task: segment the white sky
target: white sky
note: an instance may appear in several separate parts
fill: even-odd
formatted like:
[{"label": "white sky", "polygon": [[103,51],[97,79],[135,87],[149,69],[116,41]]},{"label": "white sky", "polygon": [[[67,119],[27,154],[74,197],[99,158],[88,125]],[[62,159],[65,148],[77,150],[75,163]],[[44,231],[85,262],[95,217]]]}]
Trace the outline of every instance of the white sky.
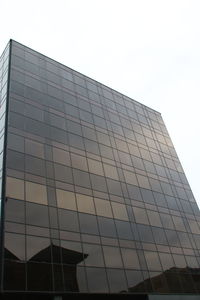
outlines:
[{"label": "white sky", "polygon": [[199,178],[200,164],[200,59],[200,0],[59,0],[55,1],[49,0],[0,0],[0,54],[10,38],[34,49],[130,97],[160,112],[165,122],[197,202],[200,208],[200,182]]}]

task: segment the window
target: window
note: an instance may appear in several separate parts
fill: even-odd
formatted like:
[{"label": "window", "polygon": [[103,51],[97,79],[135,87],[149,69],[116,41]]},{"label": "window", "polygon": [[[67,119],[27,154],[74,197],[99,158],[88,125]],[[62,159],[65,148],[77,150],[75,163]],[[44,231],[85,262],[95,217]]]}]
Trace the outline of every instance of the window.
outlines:
[{"label": "window", "polygon": [[117,168],[113,166],[105,164],[103,165],[104,167],[105,176],[111,178],[115,180],[119,180],[118,174],[117,172]]},{"label": "window", "polygon": [[20,201],[11,199],[7,199],[6,202],[6,214],[5,212],[6,217],[5,217],[7,221],[17,222],[24,223],[25,221],[25,208],[24,201]]},{"label": "window", "polygon": [[99,228],[101,236],[112,237],[112,238],[116,237],[116,228],[114,222],[114,220],[112,219],[110,219],[102,217],[97,217],[99,226]]},{"label": "window", "polygon": [[73,211],[66,210],[62,209],[58,209],[58,213],[59,221],[60,230],[77,231],[79,231],[79,227],[78,220],[77,212]]},{"label": "window", "polygon": [[76,210],[75,194],[72,192],[62,190],[58,189],[56,189],[57,203],[58,207],[61,208],[72,210]]},{"label": "window", "polygon": [[44,158],[44,149],[43,144],[30,140],[26,139],[25,142],[25,152],[28,154],[42,158]]},{"label": "window", "polygon": [[86,158],[82,156],[71,153],[72,168],[73,167],[84,171],[88,171],[87,162]]},{"label": "window", "polygon": [[47,206],[35,204],[36,203],[27,202],[26,205],[26,223],[32,225],[47,227],[49,227],[48,206],[47,208]]},{"label": "window", "polygon": [[136,175],[134,173],[124,170],[123,170],[126,183],[136,185],[138,185]]},{"label": "window", "polygon": [[95,214],[95,210],[94,205],[93,198],[89,196],[80,194],[76,194],[77,203],[78,211],[92,214]]},{"label": "window", "polygon": [[88,285],[89,289],[90,292],[97,293],[108,293],[108,287],[107,278],[106,274],[105,269],[101,268],[96,268],[92,267],[94,268],[86,268]]},{"label": "window", "polygon": [[104,256],[106,267],[118,268],[122,268],[123,267],[122,262],[121,255],[119,249],[120,248],[111,247],[107,246],[103,246],[103,250]]},{"label": "window", "polygon": [[114,218],[123,220],[127,221],[128,219],[127,211],[126,210],[126,206],[124,204],[120,204],[115,202],[111,202],[112,207],[114,216]]},{"label": "window", "polygon": [[98,235],[99,234],[98,229],[96,216],[86,214],[82,213],[79,213],[80,226],[82,234],[83,233],[94,234]]},{"label": "window", "polygon": [[65,165],[70,166],[70,157],[69,152],[53,147],[53,158],[54,162]]},{"label": "window", "polygon": [[104,265],[103,255],[101,246],[92,244],[83,244],[83,253],[87,253],[88,254],[87,258],[85,258],[84,262],[86,266],[90,266],[103,267]]},{"label": "window", "polygon": [[76,185],[88,188],[90,188],[90,181],[89,174],[85,172],[79,170],[73,169],[74,182]]},{"label": "window", "polygon": [[96,207],[97,215],[107,217],[113,218],[112,213],[110,202],[102,199],[96,198],[94,198],[95,205]]},{"label": "window", "polygon": [[148,268],[151,271],[157,271],[161,270],[161,266],[159,261],[158,254],[156,252],[144,251],[145,256]]},{"label": "window", "polygon": [[30,182],[26,181],[25,185],[26,189],[26,200],[28,201],[37,203],[47,205],[47,195],[46,186]]},{"label": "window", "polygon": [[6,182],[6,196],[11,198],[20,199],[24,199],[24,181],[22,180],[10,177],[7,177]]},{"label": "window", "polygon": [[148,225],[149,223],[148,218],[146,212],[146,210],[142,208],[134,207],[133,206],[133,210],[136,222],[137,223],[147,224]]},{"label": "window", "polygon": [[99,175],[104,176],[103,167],[102,168],[102,163],[95,160],[89,159],[88,158],[89,172]]},{"label": "window", "polygon": [[72,183],[73,179],[72,181],[72,173],[71,168],[67,167],[63,165],[60,165],[55,163],[54,165],[55,173],[55,180],[71,183]]},{"label": "window", "polygon": [[162,226],[159,214],[157,212],[153,211],[147,210],[147,214],[150,222],[150,225],[155,226],[162,227]]},{"label": "window", "polygon": [[107,179],[108,189],[110,193],[118,196],[122,196],[122,192],[120,182],[110,179]]},{"label": "window", "polygon": [[122,254],[123,261],[124,265],[124,267],[129,269],[132,268],[136,269],[140,269],[140,266],[138,258],[137,253],[135,250],[122,248],[121,250]]},{"label": "window", "polygon": [[45,176],[46,172],[45,171],[45,161],[41,159],[36,158],[28,155],[26,155],[26,170],[28,173],[32,173],[32,174],[41,176]]}]

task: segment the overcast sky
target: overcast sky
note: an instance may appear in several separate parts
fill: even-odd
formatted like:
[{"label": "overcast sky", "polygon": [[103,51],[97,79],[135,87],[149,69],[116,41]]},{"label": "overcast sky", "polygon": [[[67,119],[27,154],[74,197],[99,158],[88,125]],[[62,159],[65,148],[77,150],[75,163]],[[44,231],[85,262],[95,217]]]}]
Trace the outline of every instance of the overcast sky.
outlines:
[{"label": "overcast sky", "polygon": [[2,52],[9,39],[11,38],[60,62],[160,112],[165,122],[197,202],[200,207],[200,111],[200,0],[86,0],[25,0],[0,0],[0,52]]}]

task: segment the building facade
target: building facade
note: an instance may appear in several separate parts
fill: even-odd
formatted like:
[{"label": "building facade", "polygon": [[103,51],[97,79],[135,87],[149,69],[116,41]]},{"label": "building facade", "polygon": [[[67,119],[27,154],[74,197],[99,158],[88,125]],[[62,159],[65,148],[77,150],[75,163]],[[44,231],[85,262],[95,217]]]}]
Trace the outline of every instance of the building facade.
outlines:
[{"label": "building facade", "polygon": [[93,293],[140,295],[143,299],[177,295],[191,297],[200,294],[200,213],[185,175],[160,114],[153,110],[31,49],[11,40],[1,57],[0,63],[1,97],[0,119],[1,129],[1,176],[2,186],[1,209],[1,294],[8,298],[18,293],[31,296],[37,293],[46,297],[59,297],[63,299],[70,293],[78,294]]}]

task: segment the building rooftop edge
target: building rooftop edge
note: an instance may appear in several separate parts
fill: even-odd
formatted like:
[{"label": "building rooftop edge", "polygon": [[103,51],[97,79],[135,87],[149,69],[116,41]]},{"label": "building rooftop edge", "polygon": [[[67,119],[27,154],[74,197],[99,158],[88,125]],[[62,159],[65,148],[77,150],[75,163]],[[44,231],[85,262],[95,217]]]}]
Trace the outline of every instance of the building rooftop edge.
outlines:
[{"label": "building rooftop edge", "polygon": [[14,42],[35,52],[55,62],[56,63],[63,65],[63,66],[68,68],[73,71],[74,71],[79,74],[88,78],[110,89],[115,92],[120,94],[125,97],[126,97],[135,102],[136,102],[141,105],[155,112],[161,116],[163,115],[158,111],[130,97],[108,86],[103,83],[99,82],[99,81],[88,76],[80,72],[75,70],[68,66],[46,55],[36,50],[32,49],[32,48],[21,43],[13,39],[10,39],[8,43],[10,43]]}]

